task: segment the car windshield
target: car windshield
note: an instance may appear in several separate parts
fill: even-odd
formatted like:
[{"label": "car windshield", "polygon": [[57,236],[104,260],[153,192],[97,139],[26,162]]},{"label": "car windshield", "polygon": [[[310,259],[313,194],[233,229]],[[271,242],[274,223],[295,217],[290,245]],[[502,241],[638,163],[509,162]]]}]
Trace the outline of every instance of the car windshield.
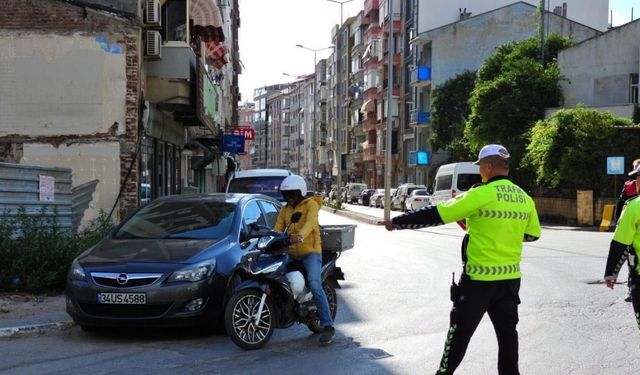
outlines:
[{"label": "car windshield", "polygon": [[482,178],[480,174],[462,174],[462,173],[458,175],[457,189],[463,191],[468,191],[475,184],[482,182]]},{"label": "car windshield", "polygon": [[414,190],[413,193],[414,196],[424,196],[428,195],[428,194],[427,190],[420,189],[418,190]]},{"label": "car windshield", "polygon": [[282,182],[286,176],[265,176],[263,177],[245,177],[235,178],[231,180],[228,190],[229,193],[257,193],[266,195],[278,199],[282,199],[279,189]]},{"label": "car windshield", "polygon": [[120,226],[114,237],[121,239],[125,238],[166,239],[217,239],[228,235],[231,231],[234,213],[237,207],[233,204],[222,202],[155,202],[143,207]]}]

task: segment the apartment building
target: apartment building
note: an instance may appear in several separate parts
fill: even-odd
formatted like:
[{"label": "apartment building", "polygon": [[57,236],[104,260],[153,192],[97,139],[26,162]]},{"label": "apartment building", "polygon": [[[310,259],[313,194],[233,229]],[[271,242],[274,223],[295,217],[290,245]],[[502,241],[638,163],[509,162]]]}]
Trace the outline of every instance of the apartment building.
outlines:
[{"label": "apartment building", "polygon": [[[245,153],[236,157],[236,168],[245,169],[253,169],[253,157],[256,151],[254,143],[254,139],[249,139],[245,136]],[[238,106],[238,127],[243,129],[248,128],[252,128],[253,120],[255,113],[255,104],[253,103],[246,102]]]},{"label": "apartment building", "polygon": [[[413,20],[419,25],[421,20],[430,20],[430,25],[441,25],[421,33],[411,40],[411,55],[404,58],[412,61],[408,74],[410,88],[412,95],[408,125],[414,128],[413,137],[407,137],[403,142],[406,157],[410,161],[417,152],[426,153],[432,157],[428,166],[420,166],[410,163],[405,173],[405,177],[416,182],[429,185],[437,167],[449,160],[448,155],[440,150],[432,150],[429,141],[431,134],[430,124],[431,98],[432,89],[465,70],[476,71],[497,46],[516,40],[521,40],[538,35],[538,8],[530,2],[519,1],[481,13],[487,6],[498,2],[475,2],[465,9],[459,9],[456,20],[449,24],[449,12],[439,8],[443,15],[441,19],[430,18],[424,15],[429,9],[419,10],[424,4],[418,1],[416,5],[418,17]],[[565,2],[569,4],[554,12],[545,12],[545,33],[557,33],[570,37],[578,42],[591,38],[601,33],[598,28],[602,26],[602,20],[606,21],[606,9],[601,16],[592,11],[586,21],[595,26],[591,27],[567,18],[562,14],[571,14],[572,9],[581,7],[582,2]],[[593,9],[600,9],[605,1],[592,1]],[[452,4],[467,5],[463,0]],[[423,28],[414,26],[415,30]],[[576,11],[576,15],[583,14]]]}]

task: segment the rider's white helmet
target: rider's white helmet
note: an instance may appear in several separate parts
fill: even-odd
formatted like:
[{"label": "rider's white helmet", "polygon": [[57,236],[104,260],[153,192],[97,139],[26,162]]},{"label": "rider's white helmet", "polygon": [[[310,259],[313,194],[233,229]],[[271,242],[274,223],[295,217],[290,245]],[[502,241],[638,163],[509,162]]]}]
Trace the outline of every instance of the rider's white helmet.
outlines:
[{"label": "rider's white helmet", "polygon": [[307,193],[307,186],[305,180],[301,176],[297,175],[292,175],[286,177],[282,182],[280,186],[280,191],[292,191],[299,190],[302,196],[305,197]]}]

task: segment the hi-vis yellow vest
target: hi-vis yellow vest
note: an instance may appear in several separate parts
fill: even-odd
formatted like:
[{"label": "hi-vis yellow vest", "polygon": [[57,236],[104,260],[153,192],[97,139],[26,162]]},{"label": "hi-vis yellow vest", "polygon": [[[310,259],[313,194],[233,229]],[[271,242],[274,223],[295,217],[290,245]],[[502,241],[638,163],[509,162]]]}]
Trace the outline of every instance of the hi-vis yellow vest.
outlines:
[{"label": "hi-vis yellow vest", "polygon": [[521,278],[520,265],[523,239],[525,234],[540,238],[541,230],[534,202],[530,196],[507,178],[498,178],[478,187],[472,189],[454,199],[438,204],[437,210],[442,220],[446,223],[467,219],[467,230],[469,237],[467,248],[467,259],[465,270],[472,280],[492,281]]}]

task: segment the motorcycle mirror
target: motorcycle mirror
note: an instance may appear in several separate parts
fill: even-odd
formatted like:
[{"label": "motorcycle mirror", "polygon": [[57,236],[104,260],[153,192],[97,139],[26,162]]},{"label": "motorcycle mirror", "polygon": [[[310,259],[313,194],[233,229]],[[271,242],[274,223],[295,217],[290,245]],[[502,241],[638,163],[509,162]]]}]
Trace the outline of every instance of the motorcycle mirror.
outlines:
[{"label": "motorcycle mirror", "polygon": [[302,213],[300,212],[296,212],[292,214],[291,219],[291,223],[297,223],[300,219],[302,215]]}]

